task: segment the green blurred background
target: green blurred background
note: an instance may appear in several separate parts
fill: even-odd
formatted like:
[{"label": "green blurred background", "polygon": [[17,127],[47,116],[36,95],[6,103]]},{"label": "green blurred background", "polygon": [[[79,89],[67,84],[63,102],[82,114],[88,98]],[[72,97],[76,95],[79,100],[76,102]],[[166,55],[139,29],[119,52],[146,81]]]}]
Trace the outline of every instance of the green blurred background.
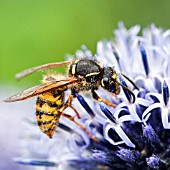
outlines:
[{"label": "green blurred background", "polygon": [[[116,28],[119,21],[123,21],[128,28],[135,24],[140,24],[142,28],[147,26],[152,23],[154,23],[158,26],[166,29],[170,27],[170,14],[169,10],[170,4],[170,0],[145,0],[141,1],[137,0],[78,0],[80,1],[72,0],[63,1],[55,0],[0,0],[0,84],[5,85],[31,86],[31,85],[39,83],[42,73],[37,73],[28,77],[21,81],[17,82],[15,81],[14,76],[17,72],[30,67],[46,63],[64,60],[64,56],[69,53],[72,54],[84,43],[95,55],[96,42],[104,38],[110,39],[113,36],[112,31]],[[64,69],[59,69],[59,72],[64,72]]]}]

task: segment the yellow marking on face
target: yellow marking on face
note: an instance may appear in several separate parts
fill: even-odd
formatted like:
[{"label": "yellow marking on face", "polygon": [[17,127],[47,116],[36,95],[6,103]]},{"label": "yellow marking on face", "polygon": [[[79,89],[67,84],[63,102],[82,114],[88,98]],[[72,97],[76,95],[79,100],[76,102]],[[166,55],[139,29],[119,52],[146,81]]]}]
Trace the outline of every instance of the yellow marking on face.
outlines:
[{"label": "yellow marking on face", "polygon": [[100,72],[96,72],[92,73],[86,74],[86,77],[96,75],[100,74]]},{"label": "yellow marking on face", "polygon": [[101,83],[102,87],[104,87],[105,86],[102,78]]},{"label": "yellow marking on face", "polygon": [[112,77],[114,79],[116,79],[117,78],[117,74],[113,74]]}]

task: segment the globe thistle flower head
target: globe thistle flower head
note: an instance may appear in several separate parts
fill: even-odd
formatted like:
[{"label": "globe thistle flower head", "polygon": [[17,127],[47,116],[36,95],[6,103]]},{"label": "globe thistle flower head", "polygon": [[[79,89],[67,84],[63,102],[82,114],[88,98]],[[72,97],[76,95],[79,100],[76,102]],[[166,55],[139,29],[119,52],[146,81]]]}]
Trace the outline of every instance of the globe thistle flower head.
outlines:
[{"label": "globe thistle flower head", "polygon": [[[27,145],[23,147],[27,156],[17,158],[17,162],[35,165],[50,166],[59,168],[69,167],[69,169],[83,169],[87,170],[96,169],[105,169],[109,170],[116,169],[136,169],[140,170],[166,169],[170,168],[170,143],[169,92],[170,58],[170,30],[165,30],[158,28],[152,24],[150,27],[143,29],[141,37],[139,34],[140,28],[139,24],[127,30],[123,23],[119,23],[118,28],[114,32],[114,41],[99,41],[97,44],[96,56],[93,56],[91,51],[84,46],[76,52],[75,56],[68,56],[69,59],[78,58],[84,58],[93,59],[100,63],[104,67],[112,67],[117,73],[121,89],[120,93],[116,96],[110,93],[106,90],[100,87],[96,92],[102,98],[111,102],[117,106],[114,108],[110,107],[101,102],[98,102],[93,99],[90,93],[76,93],[76,97],[73,101],[73,105],[81,114],[81,119],[74,118],[80,123],[94,136],[99,140],[98,142],[92,141],[85,132],[74,124],[62,117],[53,139],[49,140],[37,130],[30,130],[32,134],[25,137],[23,139]],[[37,149],[28,147],[28,142],[38,143]],[[126,77],[130,78],[137,85],[135,87]],[[29,129],[34,128],[38,128],[32,123],[32,128],[29,122]],[[75,113],[68,109],[65,111],[72,115]]]}]

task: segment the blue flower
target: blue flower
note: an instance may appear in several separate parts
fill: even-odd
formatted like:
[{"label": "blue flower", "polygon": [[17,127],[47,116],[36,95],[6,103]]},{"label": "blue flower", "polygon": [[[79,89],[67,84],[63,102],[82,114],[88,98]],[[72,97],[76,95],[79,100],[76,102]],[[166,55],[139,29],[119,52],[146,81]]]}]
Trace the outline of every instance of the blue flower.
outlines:
[{"label": "blue flower", "polygon": [[[123,73],[135,82],[140,90],[134,88],[129,82],[124,80],[120,74],[119,80],[125,86],[132,90],[136,99],[134,103],[132,101],[132,96],[128,91],[123,90],[116,97],[101,88],[98,91],[99,96],[115,104],[116,108],[112,108],[91,98],[88,92],[79,94],[76,94],[77,99],[72,102],[81,115],[81,119],[75,119],[85,126],[88,131],[100,141],[95,143],[84,131],[68,120],[62,117],[53,139],[49,140],[46,136],[41,133],[32,120],[27,120],[27,131],[29,132],[22,137],[23,145],[20,150],[21,154],[15,160],[21,163],[46,167],[50,166],[62,169],[66,168],[73,169],[83,169],[87,170],[96,169],[136,169],[141,170],[166,169],[170,168],[170,119],[169,115],[170,111],[169,97],[170,67],[170,30],[165,30],[158,28],[153,24],[149,27],[143,30],[142,36],[138,35],[141,27],[137,25],[127,30],[123,23],[119,23],[119,28],[114,31],[115,36],[113,41],[99,41],[97,44],[97,49],[95,57],[85,46],[76,52],[76,58],[93,58],[104,65],[113,67],[118,73]],[[69,114],[74,115],[73,110],[65,109]],[[71,55],[66,58],[74,58]]]}]

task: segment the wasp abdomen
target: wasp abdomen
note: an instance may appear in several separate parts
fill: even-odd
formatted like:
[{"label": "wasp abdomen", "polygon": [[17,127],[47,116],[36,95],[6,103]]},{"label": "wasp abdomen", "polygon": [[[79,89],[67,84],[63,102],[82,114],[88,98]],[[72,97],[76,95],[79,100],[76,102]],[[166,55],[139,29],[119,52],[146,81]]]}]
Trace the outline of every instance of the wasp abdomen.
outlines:
[{"label": "wasp abdomen", "polygon": [[63,106],[64,102],[64,93],[63,89],[58,90],[56,91],[46,92],[46,93],[38,95],[37,101],[36,104],[36,117],[38,125],[43,132],[48,136],[49,136],[51,139],[53,135],[58,124],[60,116],[60,112],[58,110]]}]

